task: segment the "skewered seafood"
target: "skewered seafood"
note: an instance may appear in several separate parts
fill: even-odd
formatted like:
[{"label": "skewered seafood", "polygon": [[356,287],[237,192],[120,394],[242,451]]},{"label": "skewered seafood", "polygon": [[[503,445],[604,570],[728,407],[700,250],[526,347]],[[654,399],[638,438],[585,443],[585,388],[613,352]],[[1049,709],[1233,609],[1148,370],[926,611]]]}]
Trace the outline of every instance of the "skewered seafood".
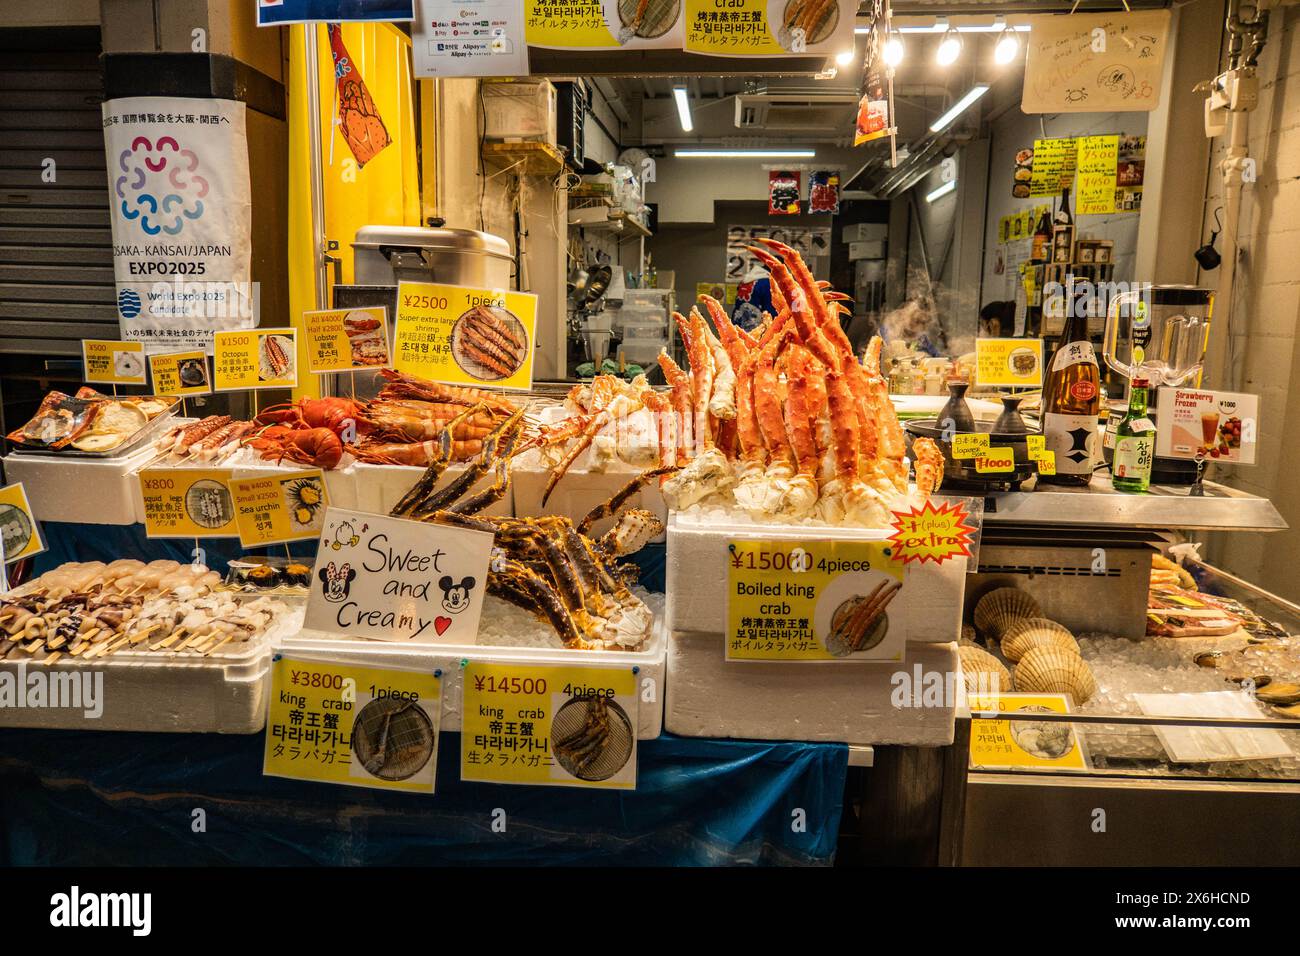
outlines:
[{"label": "skewered seafood", "polygon": [[[642,544],[649,532],[662,530],[653,516],[632,510],[619,515],[619,509],[646,482],[662,474],[654,470],[638,476],[608,502],[595,510],[576,526],[570,519],[555,515],[527,518],[485,516],[482,511],[506,494],[510,485],[509,459],[522,434],[521,409],[500,423],[483,441],[483,449],[463,472],[441,487],[437,487],[451,459],[452,435],[458,422],[451,421],[438,440],[436,456],[423,475],[391,511],[394,516],[453,525],[493,533],[494,543],[487,585],[489,593],[535,613],[553,627],[567,646],[578,648],[636,649],[648,638],[652,622],[651,611],[629,590],[627,570],[617,560]],[[615,527],[597,543],[584,534],[595,521],[616,514]],[[462,417],[469,418],[484,411],[480,404],[468,407]],[[480,490],[472,490],[481,479],[491,476],[488,485]]]}]

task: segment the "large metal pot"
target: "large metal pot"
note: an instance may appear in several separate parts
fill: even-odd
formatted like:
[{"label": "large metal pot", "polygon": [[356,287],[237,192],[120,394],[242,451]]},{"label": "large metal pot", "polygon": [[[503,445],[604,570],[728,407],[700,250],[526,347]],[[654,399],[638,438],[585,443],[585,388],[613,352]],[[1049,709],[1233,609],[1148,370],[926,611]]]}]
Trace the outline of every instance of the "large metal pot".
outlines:
[{"label": "large metal pot", "polygon": [[424,227],[370,225],[359,229],[352,245],[354,252],[354,283],[360,286],[394,286],[400,281],[425,281],[493,289],[508,289],[514,260],[507,241],[501,237],[478,231],[443,227],[439,225]]}]

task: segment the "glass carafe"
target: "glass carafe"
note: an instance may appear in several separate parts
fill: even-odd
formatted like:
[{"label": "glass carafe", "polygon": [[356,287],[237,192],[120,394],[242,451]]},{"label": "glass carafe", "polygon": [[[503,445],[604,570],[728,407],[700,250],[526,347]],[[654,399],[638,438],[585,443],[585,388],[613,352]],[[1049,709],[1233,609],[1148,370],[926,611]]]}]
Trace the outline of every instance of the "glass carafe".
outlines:
[{"label": "glass carafe", "polygon": [[1187,286],[1149,286],[1122,292],[1113,297],[1109,305],[1103,343],[1103,357],[1108,366],[1128,378],[1142,377],[1150,380],[1152,385],[1200,385],[1207,345],[1214,298],[1213,291]]}]

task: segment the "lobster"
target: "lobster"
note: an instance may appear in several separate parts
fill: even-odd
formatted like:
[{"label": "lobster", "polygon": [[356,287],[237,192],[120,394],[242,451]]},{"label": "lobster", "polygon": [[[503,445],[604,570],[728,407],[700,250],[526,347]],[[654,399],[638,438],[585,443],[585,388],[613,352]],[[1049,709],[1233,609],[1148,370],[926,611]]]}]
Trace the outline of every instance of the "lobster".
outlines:
[{"label": "lobster", "polygon": [[279,424],[270,424],[244,442],[258,451],[264,460],[274,460],[277,464],[287,459],[298,463],[320,467],[325,470],[334,469],[339,463],[343,454],[343,445],[338,434],[328,427],[318,427],[299,429]]},{"label": "lobster", "polygon": [[299,429],[311,429],[326,428],[340,438],[349,425],[356,429],[362,413],[362,406],[352,399],[343,397],[326,397],[322,398],[304,398],[295,403],[287,403],[266,408],[255,419],[256,424],[263,426],[283,426]]}]

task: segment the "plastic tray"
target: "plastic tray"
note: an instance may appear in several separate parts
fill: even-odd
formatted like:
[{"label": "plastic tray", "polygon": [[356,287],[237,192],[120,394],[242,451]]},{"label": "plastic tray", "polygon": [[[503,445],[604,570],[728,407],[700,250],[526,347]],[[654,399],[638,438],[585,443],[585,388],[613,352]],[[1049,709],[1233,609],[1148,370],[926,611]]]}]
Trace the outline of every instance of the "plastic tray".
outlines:
[{"label": "plastic tray", "polygon": [[67,459],[80,459],[93,460],[116,459],[134,454],[169,428],[173,423],[176,411],[180,406],[180,401],[176,400],[165,410],[150,420],[124,443],[112,449],[100,452],[81,451],[70,446],[57,450],[38,447],[29,447],[16,443],[11,443],[14,453],[21,455],[37,455]]}]

